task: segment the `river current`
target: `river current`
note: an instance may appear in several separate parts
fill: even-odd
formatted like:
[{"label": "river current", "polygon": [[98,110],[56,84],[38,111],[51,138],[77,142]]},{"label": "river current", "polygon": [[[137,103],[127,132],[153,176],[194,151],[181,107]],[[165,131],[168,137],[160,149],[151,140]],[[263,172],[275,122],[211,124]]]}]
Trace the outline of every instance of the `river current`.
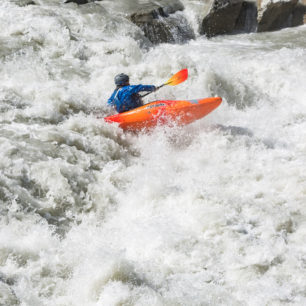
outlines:
[{"label": "river current", "polygon": [[[38,5],[19,6],[24,1],[2,0],[0,4],[0,299],[0,305],[301,305],[306,303],[306,25],[270,33],[221,36],[210,39],[200,36],[184,44],[163,44],[153,47],[138,28],[124,18],[124,12],[134,1],[122,1],[122,12],[111,0],[83,6],[52,0],[40,0]],[[131,134],[104,122],[102,118],[110,112],[105,103],[114,88],[113,77],[122,72],[130,75],[131,83],[160,85],[182,68],[189,68],[189,78],[183,83],[173,87],[167,86],[147,97],[147,102],[159,99],[194,99],[220,95],[224,101],[213,113],[191,125],[183,127],[159,127],[150,133]],[[205,7],[200,1],[184,0],[185,12],[176,13],[184,15],[197,34],[200,19]]]}]

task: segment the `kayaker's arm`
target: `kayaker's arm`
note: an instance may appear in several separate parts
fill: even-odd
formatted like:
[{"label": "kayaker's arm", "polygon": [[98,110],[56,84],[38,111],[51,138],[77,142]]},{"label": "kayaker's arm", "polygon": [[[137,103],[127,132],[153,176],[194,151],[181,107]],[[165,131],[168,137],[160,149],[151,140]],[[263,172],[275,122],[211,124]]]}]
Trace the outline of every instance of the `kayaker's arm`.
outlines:
[{"label": "kayaker's arm", "polygon": [[146,91],[151,92],[156,90],[156,87],[153,85],[143,85],[139,84],[141,85],[131,85],[129,86],[133,88],[131,89],[132,93],[138,93],[144,91]]},{"label": "kayaker's arm", "polygon": [[109,99],[108,98],[107,105],[111,107],[115,107],[115,99],[114,99],[117,92],[117,90],[115,90]]}]

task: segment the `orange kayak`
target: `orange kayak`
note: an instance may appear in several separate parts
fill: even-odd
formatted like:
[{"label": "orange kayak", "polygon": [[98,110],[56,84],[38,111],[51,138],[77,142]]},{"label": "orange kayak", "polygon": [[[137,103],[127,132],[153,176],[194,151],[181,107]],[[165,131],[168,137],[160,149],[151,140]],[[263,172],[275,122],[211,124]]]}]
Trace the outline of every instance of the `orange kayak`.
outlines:
[{"label": "orange kayak", "polygon": [[153,127],[160,124],[170,124],[174,122],[179,125],[185,125],[193,122],[207,115],[221,104],[223,98],[219,97],[212,97],[208,98],[191,100],[165,100],[155,101],[129,111],[110,116],[104,118],[105,121],[110,123],[114,122],[118,123],[121,128],[125,130],[130,130],[134,131]]}]

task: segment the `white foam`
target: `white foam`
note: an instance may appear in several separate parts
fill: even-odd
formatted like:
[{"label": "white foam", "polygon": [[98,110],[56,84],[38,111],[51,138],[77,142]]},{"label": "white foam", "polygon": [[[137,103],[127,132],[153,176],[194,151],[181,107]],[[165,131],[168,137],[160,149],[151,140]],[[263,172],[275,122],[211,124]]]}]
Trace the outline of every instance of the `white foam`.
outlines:
[{"label": "white foam", "polygon": [[[305,39],[305,26],[272,33],[217,37],[209,40],[200,37],[184,45],[163,44],[145,51],[139,46],[146,41],[137,28],[119,14],[112,19],[113,12],[109,2],[82,7],[72,4],[64,6],[55,1],[39,1],[40,5],[21,7],[5,0],[0,3],[1,46],[0,185],[1,218],[0,245],[0,305],[18,301],[24,305],[214,305],[305,304],[305,174]],[[182,68],[189,68],[189,79],[176,87],[168,86],[150,95],[147,100],[162,99],[190,99],[219,95],[223,97],[222,105],[207,117],[189,126],[172,128],[160,127],[150,133],[134,134],[122,132],[117,126],[105,123],[102,118],[110,111],[105,102],[112,92],[114,75],[121,72],[129,73],[132,83],[161,84]],[[187,6],[187,16],[197,16],[198,3],[184,1]]]}]

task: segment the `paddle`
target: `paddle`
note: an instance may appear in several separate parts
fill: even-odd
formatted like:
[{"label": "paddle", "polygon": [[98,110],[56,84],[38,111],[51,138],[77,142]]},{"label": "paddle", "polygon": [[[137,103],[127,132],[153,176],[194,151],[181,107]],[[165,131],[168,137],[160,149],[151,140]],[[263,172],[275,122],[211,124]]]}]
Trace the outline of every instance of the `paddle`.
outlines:
[{"label": "paddle", "polygon": [[[169,85],[174,86],[179,84],[185,81],[188,77],[188,69],[182,69],[182,70],[178,72],[174,75],[165,83],[157,87],[155,91],[161,88],[166,85]],[[150,92],[148,93],[141,96],[144,97],[152,93],[153,92]]]}]

